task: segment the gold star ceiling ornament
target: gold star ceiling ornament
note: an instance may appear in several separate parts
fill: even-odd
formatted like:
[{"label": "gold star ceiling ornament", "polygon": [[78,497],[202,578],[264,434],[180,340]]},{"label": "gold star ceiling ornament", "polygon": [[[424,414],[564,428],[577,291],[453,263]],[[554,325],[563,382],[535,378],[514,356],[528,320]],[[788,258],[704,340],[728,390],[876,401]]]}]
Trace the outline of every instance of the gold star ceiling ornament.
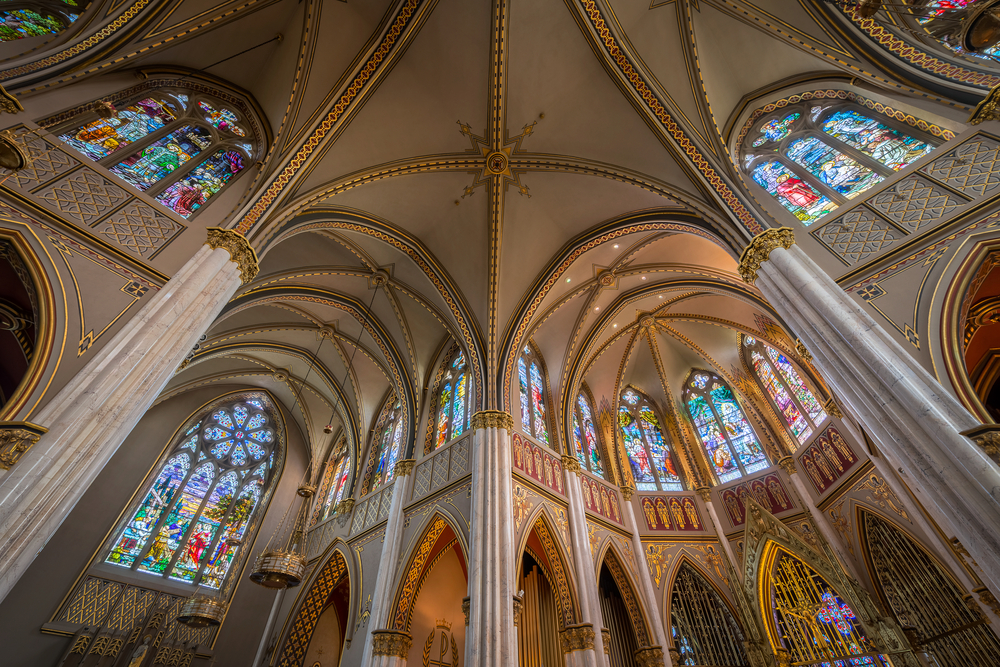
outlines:
[{"label": "gold star ceiling ornament", "polygon": [[520,194],[530,198],[529,188],[520,182],[521,170],[511,170],[511,155],[519,153],[523,139],[532,134],[537,121],[524,125],[521,133],[506,142],[497,150],[492,150],[489,142],[486,138],[473,133],[469,125],[457,120],[461,133],[469,138],[474,152],[479,152],[483,159],[482,167],[478,170],[470,173],[474,174],[474,181],[464,189],[462,198],[472,195],[478,187],[487,183],[492,179],[498,179],[498,186],[508,181],[514,184]]}]

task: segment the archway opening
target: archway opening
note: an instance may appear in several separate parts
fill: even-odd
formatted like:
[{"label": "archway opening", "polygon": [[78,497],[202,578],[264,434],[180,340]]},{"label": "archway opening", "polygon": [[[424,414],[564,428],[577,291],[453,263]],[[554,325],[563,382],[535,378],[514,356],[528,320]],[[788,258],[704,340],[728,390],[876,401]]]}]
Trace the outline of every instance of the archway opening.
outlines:
[{"label": "archway opening", "polygon": [[36,350],[38,305],[35,288],[25,264],[12,243],[0,239],[0,409],[15,395],[28,370]]},{"label": "archway opening", "polygon": [[[610,641],[609,654],[611,667],[629,667],[635,664],[634,656],[640,647],[632,617],[638,610],[630,611],[628,599],[632,598],[631,605],[635,604],[634,597],[626,582],[624,592],[619,585],[620,573],[620,565],[609,554],[602,565],[599,580],[599,598],[604,626],[610,633]],[[618,576],[612,571],[617,568]]]},{"label": "archway opening", "polygon": [[743,634],[733,615],[714,587],[689,562],[683,562],[678,570],[671,593],[670,614],[672,642],[680,657],[678,665],[706,667],[749,667],[743,648]]},{"label": "archway opening", "polygon": [[546,665],[559,664],[561,653],[559,642],[559,628],[557,603],[549,573],[541,563],[545,562],[544,557],[537,556],[529,545],[523,554],[521,566],[522,575],[519,582],[519,588],[522,593],[522,608],[518,631],[519,663],[522,667],[539,667]]},{"label": "archway opening", "polygon": [[988,254],[979,268],[963,300],[963,304],[967,306],[962,334],[964,345],[964,364],[975,393],[993,419],[1000,422],[1000,338],[1000,252],[994,251]]},{"label": "archway opening", "polygon": [[303,664],[309,667],[338,667],[346,638],[348,615],[350,600],[350,585],[348,573],[345,569],[329,594],[315,626]]}]

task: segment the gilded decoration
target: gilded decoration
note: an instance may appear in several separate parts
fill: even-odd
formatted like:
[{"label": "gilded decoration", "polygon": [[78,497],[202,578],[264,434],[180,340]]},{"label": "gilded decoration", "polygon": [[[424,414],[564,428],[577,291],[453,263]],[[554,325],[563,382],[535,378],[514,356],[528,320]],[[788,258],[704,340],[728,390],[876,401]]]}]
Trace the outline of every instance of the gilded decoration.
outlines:
[{"label": "gilded decoration", "polygon": [[24,110],[17,98],[7,92],[5,88],[0,84],[0,113],[16,114]]},{"label": "gilded decoration", "polygon": [[[462,603],[462,611],[464,615],[465,619],[465,625],[468,626],[469,624],[469,617],[471,605],[471,597],[464,597]],[[515,620],[516,622],[516,615]]]},{"label": "gilded decoration", "polygon": [[866,500],[874,505],[883,509],[887,509],[892,511],[904,519],[910,521],[905,508],[898,497],[880,475],[874,472],[870,472],[863,483],[857,485],[856,490],[870,490],[873,494],[866,496]]},{"label": "gilded decoration", "polygon": [[412,636],[408,633],[396,630],[377,630],[372,632],[373,655],[378,656],[389,656],[398,657],[405,660],[412,644]]},{"label": "gilded decoration", "polygon": [[601,631],[603,643],[604,652],[606,655],[610,655],[611,634],[610,630],[606,628],[602,628]]},{"label": "gilded decoration", "polygon": [[605,559],[606,564],[622,596],[638,641],[641,645],[648,643],[648,632],[643,613],[630,582],[613,552],[609,550]]},{"label": "gilded decoration", "polygon": [[582,475],[582,468],[578,459],[574,456],[563,455],[561,458],[564,469],[577,474],[578,475]]},{"label": "gilded decoration", "polygon": [[552,569],[556,586],[557,599],[562,616],[559,624],[563,627],[570,627],[574,619],[573,602],[569,587],[569,580],[560,554],[544,522],[540,516],[533,527],[541,543]]},{"label": "gilded decoration", "polygon": [[664,652],[660,646],[650,646],[638,649],[634,655],[635,661],[638,667],[662,667],[664,664]]},{"label": "gilded decoration", "polygon": [[995,615],[1000,616],[1000,603],[990,590],[985,587],[973,589],[974,593],[978,594],[981,603],[991,609],[991,610]]},{"label": "gilded decoration", "polygon": [[42,435],[47,432],[47,428],[28,422],[0,422],[0,469],[10,470],[30,447],[37,443]]},{"label": "gilded decoration", "polygon": [[256,253],[243,234],[235,231],[210,226],[207,230],[207,245],[214,249],[222,248],[229,252],[232,261],[238,265],[243,284],[251,282],[256,276],[259,270],[259,263]]},{"label": "gilded decoration", "polygon": [[628,486],[621,486],[620,490],[625,501],[630,502],[635,492],[635,488]]},{"label": "gilded decoration", "polygon": [[962,432],[960,434],[969,438],[975,442],[994,462],[1000,463],[1000,425],[994,424],[984,424]]},{"label": "gilded decoration", "polygon": [[[512,596],[513,618],[514,626],[518,626],[523,607],[523,601],[522,597],[516,595]],[[463,605],[465,604],[463,601]]]},{"label": "gilded decoration", "polygon": [[805,346],[800,339],[796,339],[795,344],[795,349],[800,358],[807,362],[812,361],[813,357]]},{"label": "gilded decoration", "polygon": [[398,461],[395,468],[395,477],[405,477],[412,473],[414,466],[416,462],[415,459],[404,459]]},{"label": "gilded decoration", "polygon": [[418,581],[424,570],[424,566],[433,548],[441,534],[448,525],[443,518],[437,516],[425,534],[412,558],[410,566],[406,574],[395,613],[394,626],[397,630],[401,631],[409,626],[411,606],[416,593]]},{"label": "gilded decoration", "polygon": [[305,597],[298,611],[277,663],[277,667],[290,667],[302,664],[318,620],[334,588],[347,573],[347,564],[340,551],[335,551],[320,572]]},{"label": "gilded decoration", "polygon": [[998,105],[1000,105],[1000,83],[991,88],[987,95],[976,107],[968,119],[968,123],[972,125],[977,125],[985,121],[991,121],[1000,120],[1000,111],[998,111]]},{"label": "gilded decoration", "polygon": [[793,229],[786,227],[769,229],[755,236],[751,242],[740,256],[739,272],[744,281],[748,284],[753,285],[758,271],[761,265],[768,260],[771,252],[780,247],[786,249],[790,248],[795,242]]},{"label": "gilded decoration", "polygon": [[843,414],[839,407],[833,398],[829,398],[824,404],[824,410],[830,415],[836,418],[843,418]]},{"label": "gilded decoration", "polygon": [[501,411],[485,410],[473,414],[471,421],[471,427],[473,431],[481,429],[491,428],[504,429],[511,431],[513,428],[513,419],[509,413]]},{"label": "gilded decoration", "polygon": [[576,651],[594,649],[595,632],[592,623],[585,623],[583,624],[573,625],[567,626],[564,630],[560,632],[560,640],[562,648],[562,652],[565,654]]}]

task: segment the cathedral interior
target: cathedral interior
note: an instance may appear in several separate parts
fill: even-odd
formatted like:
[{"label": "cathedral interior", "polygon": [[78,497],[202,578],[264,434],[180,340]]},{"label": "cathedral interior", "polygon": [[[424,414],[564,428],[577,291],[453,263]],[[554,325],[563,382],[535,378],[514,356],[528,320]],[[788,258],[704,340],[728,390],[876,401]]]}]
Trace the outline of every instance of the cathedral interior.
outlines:
[{"label": "cathedral interior", "polygon": [[0,646],[9,667],[1000,667],[1000,0],[4,0],[0,7]]}]

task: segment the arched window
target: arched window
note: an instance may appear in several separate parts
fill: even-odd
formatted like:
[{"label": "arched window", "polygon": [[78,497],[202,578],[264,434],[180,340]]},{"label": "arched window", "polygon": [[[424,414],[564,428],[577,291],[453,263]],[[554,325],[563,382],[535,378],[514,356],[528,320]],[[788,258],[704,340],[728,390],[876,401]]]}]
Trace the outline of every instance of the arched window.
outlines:
[{"label": "arched window", "polygon": [[10,41],[44,35],[57,34],[76,21],[87,3],[81,0],[36,0],[29,2],[15,2],[8,3],[8,8],[0,13],[0,41]]},{"label": "arched window", "polygon": [[735,667],[748,667],[749,663],[744,652],[742,631],[726,604],[708,581],[688,563],[684,561],[678,570],[672,589],[670,611],[671,628],[674,646],[680,655],[679,665],[725,665]]},{"label": "arched window", "polygon": [[220,587],[273,479],[277,477],[276,465],[280,464],[279,434],[274,422],[275,409],[266,394],[252,393],[218,405],[202,415],[181,435],[170,449],[155,478],[129,520],[120,531],[104,561],[137,571],[213,588]]},{"label": "arched window", "polygon": [[573,413],[573,433],[576,455],[583,468],[596,475],[604,477],[604,471],[599,442],[590,402],[585,392],[580,391]]},{"label": "arched window", "polygon": [[692,371],[685,384],[683,398],[719,483],[725,483],[770,466],[765,454],[732,391],[717,375],[704,371]]},{"label": "arched window", "polygon": [[634,481],[638,490],[680,491],[684,488],[670,449],[664,441],[658,417],[651,400],[630,387],[622,391],[618,420],[626,452],[629,458]]},{"label": "arched window", "polygon": [[178,215],[188,218],[239,176],[254,157],[255,148],[239,115],[213,98],[186,92],[161,90],[113,109],[110,118],[98,117],[96,110],[56,130],[61,140],[90,159],[98,162],[128,184],[148,194]]},{"label": "arched window", "polygon": [[346,441],[343,437],[334,450],[334,455],[328,464],[330,472],[326,485],[328,490],[323,505],[321,520],[330,516],[332,512],[343,499],[351,469],[350,458],[347,450]]},{"label": "arched window", "polygon": [[537,356],[529,345],[525,345],[518,360],[518,373],[520,392],[522,425],[525,433],[544,443],[549,443],[546,419],[545,388],[541,364]]},{"label": "arched window", "polygon": [[453,358],[446,360],[446,367],[441,383],[437,401],[438,409],[436,419],[435,448],[439,447],[459,436],[468,428],[469,420],[470,402],[468,398],[470,386],[468,369],[463,352],[458,351]]},{"label": "arched window", "polygon": [[806,227],[933,150],[930,137],[914,136],[915,131],[875,112],[853,104],[830,104],[815,101],[786,106],[778,112],[765,116],[748,132],[742,148],[741,158],[744,172]]},{"label": "arched window", "polygon": [[814,431],[828,416],[813,393],[806,385],[787,357],[777,350],[750,336],[743,335],[743,353],[748,363],[754,370],[758,380],[783,418],[787,427],[800,443],[804,443]]},{"label": "arched window", "polygon": [[393,480],[396,464],[401,457],[403,434],[402,406],[400,401],[391,396],[386,402],[376,423],[364,487],[366,493],[375,490]]}]

